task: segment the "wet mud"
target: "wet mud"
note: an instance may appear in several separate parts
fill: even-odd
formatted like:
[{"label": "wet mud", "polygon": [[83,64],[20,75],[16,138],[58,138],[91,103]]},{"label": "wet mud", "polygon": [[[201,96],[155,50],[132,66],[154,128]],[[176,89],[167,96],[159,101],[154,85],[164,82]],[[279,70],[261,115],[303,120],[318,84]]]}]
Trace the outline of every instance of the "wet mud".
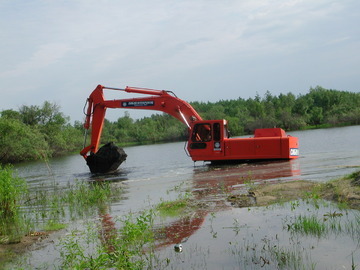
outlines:
[{"label": "wet mud", "polygon": [[263,184],[250,188],[246,194],[232,194],[226,199],[234,207],[266,206],[272,204],[286,202],[294,200],[309,198],[313,196],[317,196],[327,200],[338,202],[346,203],[349,208],[356,209],[360,209],[360,176],[353,179],[340,179],[321,184],[308,181],[300,181],[286,182],[274,184]]}]

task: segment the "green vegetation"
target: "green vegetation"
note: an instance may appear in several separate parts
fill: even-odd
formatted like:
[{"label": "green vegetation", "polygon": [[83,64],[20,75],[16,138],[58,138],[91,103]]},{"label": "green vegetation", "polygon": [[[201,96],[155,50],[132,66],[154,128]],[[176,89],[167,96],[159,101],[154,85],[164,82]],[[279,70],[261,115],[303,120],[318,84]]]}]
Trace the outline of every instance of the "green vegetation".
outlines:
[{"label": "green vegetation", "polygon": [[163,201],[156,206],[156,210],[159,211],[160,215],[165,216],[173,216],[171,217],[179,216],[184,213],[186,209],[190,206],[190,199],[188,198],[181,198],[174,201]]},{"label": "green vegetation", "polygon": [[300,233],[306,235],[311,235],[319,237],[323,235],[326,231],[326,226],[324,222],[316,216],[315,215],[307,216],[300,215],[296,217],[293,223],[287,225],[288,230],[294,232]]},{"label": "green vegetation", "polygon": [[[360,93],[356,93],[327,89],[318,86],[310,89],[308,94],[296,96],[291,93],[274,96],[268,91],[262,99],[258,94],[254,98],[244,99],[240,98],[233,100],[222,100],[214,103],[208,102],[192,102],[191,104],[204,119],[227,119],[229,122],[229,129],[233,136],[248,134],[252,134],[256,128],[280,127],[286,130],[294,130],[349,125],[356,125],[360,124]],[[121,144],[138,143],[136,144],[163,142],[164,141],[177,141],[187,138],[187,131],[185,126],[177,120],[168,115],[154,115],[136,120],[131,119],[127,112],[115,122],[106,121],[102,141],[104,143],[109,141],[113,141]]]},{"label": "green vegetation", "polygon": [[131,213],[121,220],[121,228],[117,229],[114,227],[104,232],[99,229],[99,224],[94,225],[93,223],[89,224],[86,230],[81,232],[76,231],[62,239],[60,243],[61,265],[61,269],[144,269],[144,265],[149,267],[146,269],[153,269],[149,266],[152,266],[154,247],[154,235],[152,231],[153,223],[153,211],[142,213],[135,218]]},{"label": "green vegetation", "polygon": [[311,198],[321,198],[334,201],[338,203],[338,205],[344,208],[360,209],[360,170],[353,173],[345,176],[341,178],[330,181],[325,183],[318,184],[313,187],[312,191],[306,195]]},{"label": "green vegetation", "polygon": [[18,215],[18,204],[22,194],[27,191],[27,186],[25,180],[13,175],[12,168],[8,166],[2,167],[0,164],[0,195],[1,193],[0,200],[0,219],[3,219],[7,217],[13,217]]},{"label": "green vegetation", "polygon": [[[65,228],[64,220],[93,215],[95,209],[102,212],[110,201],[119,197],[122,193],[122,188],[118,186],[110,186],[110,183],[104,182],[85,183],[77,181],[66,188],[61,188],[55,185],[52,189],[46,188],[41,188],[31,193],[28,190],[25,180],[14,175],[10,166],[0,167],[0,244],[15,243],[20,242],[25,235],[31,235],[31,231],[38,230],[52,231]],[[21,209],[26,208],[26,210]]]},{"label": "green vegetation", "polygon": [[[252,134],[256,128],[278,127],[288,130],[294,130],[360,124],[360,93],[356,93],[327,89],[317,86],[304,95],[296,96],[292,93],[282,94],[275,96],[268,92],[262,97],[256,94],[255,98],[227,100],[222,100],[214,103],[208,102],[192,102],[191,104],[204,119],[227,119],[229,123],[229,129],[233,136]],[[6,110],[0,112],[0,163],[11,163],[27,160],[42,159],[75,151],[79,151],[82,147],[83,139],[83,128],[81,123],[77,122],[73,125],[69,124],[69,119],[60,112],[60,107],[47,101],[41,106],[21,106],[18,111]],[[183,140],[187,138],[187,128],[178,120],[166,114],[155,114],[151,116],[135,120],[130,117],[129,113],[125,111],[123,116],[112,122],[105,120],[104,129],[101,142],[106,143],[112,141],[122,146],[129,145]]]},{"label": "green vegetation", "polygon": [[67,224],[61,223],[59,223],[53,220],[49,220],[48,223],[42,228],[46,231],[56,231],[61,230],[67,228]]},{"label": "green vegetation", "polygon": [[33,223],[39,224],[43,222],[47,223],[44,227],[50,227],[57,224],[61,224],[62,219],[67,215],[67,217],[73,220],[79,217],[84,217],[92,215],[95,210],[103,211],[106,207],[107,203],[121,196],[122,192],[122,188],[118,186],[114,186],[107,182],[98,182],[90,183],[75,181],[74,185],[69,183],[66,189],[55,186],[52,190],[46,189],[41,189],[36,191],[25,199],[24,205],[27,206],[30,211],[33,209],[34,214],[32,217]]},{"label": "green vegetation", "polygon": [[227,196],[227,200],[234,206],[238,207],[261,206],[268,206],[277,203],[283,203],[291,201],[292,208],[297,208],[297,199],[302,199],[313,200],[314,204],[319,199],[334,201],[340,206],[344,208],[360,209],[360,170],[349,175],[323,183],[317,183],[309,181],[295,181],[275,183],[266,183],[259,185],[248,185],[247,183],[248,194],[231,194]]},{"label": "green vegetation", "polygon": [[[53,230],[62,229],[67,225],[62,222],[63,213],[71,217],[91,217],[80,230],[76,229],[62,237],[57,247],[60,252],[60,257],[53,266],[63,269],[166,269],[176,267],[178,255],[161,257],[161,252],[157,254],[157,249],[162,243],[166,226],[162,229],[162,224],[157,223],[156,214],[165,215],[170,218],[179,217],[206,207],[205,211],[209,213],[213,206],[195,201],[187,191],[180,191],[180,185],[173,189],[182,193],[173,201],[163,201],[149,210],[145,210],[138,213],[130,213],[114,219],[109,215],[107,209],[109,201],[122,194],[117,183],[101,182],[85,183],[76,181],[65,189],[55,185],[50,189],[42,189],[26,196],[17,198],[17,206],[26,205],[29,213],[34,215],[32,222],[42,223],[41,228],[45,230]],[[290,214],[283,216],[278,223],[281,233],[270,235],[268,229],[263,232],[260,226],[267,228],[268,223],[253,227],[247,225],[248,220],[234,219],[232,223],[222,224],[231,226],[222,226],[223,231],[231,229],[235,232],[234,238],[228,243],[230,253],[239,260],[239,266],[243,265],[247,269],[257,269],[261,267],[275,269],[316,269],[316,261],[311,256],[312,250],[301,244],[300,238],[315,239],[320,241],[329,237],[348,237],[355,240],[360,239],[360,215],[350,210],[342,210],[321,199],[323,192],[329,190],[318,186],[309,193],[309,186],[303,182],[297,182],[295,186],[289,186],[285,189],[273,189],[276,195],[282,197],[284,191],[292,187],[299,190],[299,183],[305,188],[294,196],[290,193],[292,199],[299,198],[287,203],[282,202],[275,207],[286,207],[291,210]],[[212,226],[216,217],[213,211],[208,218],[212,224],[209,228],[212,237],[221,240],[216,230],[221,230],[221,226]],[[355,183],[359,177],[360,171],[345,177],[341,181]],[[195,244],[194,254],[198,255],[204,252],[210,256],[210,251],[204,251]],[[356,269],[357,265],[356,259],[349,254],[348,259],[351,264],[352,269]],[[13,178],[10,168],[3,174],[8,178]],[[188,242],[185,256],[193,251]],[[339,185],[333,192],[341,195]],[[252,186],[256,193],[256,186]],[[266,236],[260,237],[262,232]],[[330,185],[336,185],[335,181]],[[96,211],[96,217],[92,214]],[[257,233],[251,233],[253,229]],[[5,256],[10,253],[6,251]]]},{"label": "green vegetation", "polygon": [[44,159],[53,156],[59,155],[80,149],[82,141],[82,132],[80,128],[75,128],[69,124],[69,118],[62,114],[58,105],[50,103],[46,101],[41,107],[37,106],[24,106],[20,107],[19,111],[9,110],[5,110],[1,112],[0,123],[0,163],[13,163],[27,160]]},{"label": "green vegetation", "polygon": [[24,223],[19,210],[22,195],[27,192],[27,186],[25,180],[13,175],[12,169],[8,166],[4,167],[0,166],[0,243],[9,243],[18,241],[22,233],[25,228],[25,223]]},{"label": "green vegetation", "polygon": [[356,214],[352,220],[348,220],[347,217],[343,217],[343,213],[334,211],[334,212],[325,213],[322,217],[316,214],[306,215],[301,215],[293,217],[290,221],[286,221],[284,227],[290,232],[294,234],[315,236],[319,238],[328,235],[332,233],[336,235],[342,234],[349,235],[354,239],[359,239],[360,233],[360,215]]}]

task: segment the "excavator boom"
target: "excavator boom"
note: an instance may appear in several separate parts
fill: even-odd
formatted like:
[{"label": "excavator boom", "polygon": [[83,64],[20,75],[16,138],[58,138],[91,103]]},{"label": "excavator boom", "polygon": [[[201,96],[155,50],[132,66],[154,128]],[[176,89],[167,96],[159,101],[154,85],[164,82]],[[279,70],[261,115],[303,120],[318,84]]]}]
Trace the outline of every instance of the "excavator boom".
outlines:
[{"label": "excavator boom", "polygon": [[[91,139],[91,143],[80,152],[86,159],[88,152],[96,153],[100,143],[101,134],[103,129],[103,125],[107,108],[141,109],[146,110],[154,110],[161,111],[173,116],[183,123],[190,129],[192,122],[202,120],[201,116],[198,114],[190,104],[176,97],[172,92],[163,90],[158,90],[143,88],[131,87],[127,86],[126,89],[106,87],[98,85],[88,98],[88,105],[84,127],[86,129],[92,129]],[[122,91],[129,93],[141,94],[149,96],[126,99],[105,100],[103,91],[104,89]]]}]

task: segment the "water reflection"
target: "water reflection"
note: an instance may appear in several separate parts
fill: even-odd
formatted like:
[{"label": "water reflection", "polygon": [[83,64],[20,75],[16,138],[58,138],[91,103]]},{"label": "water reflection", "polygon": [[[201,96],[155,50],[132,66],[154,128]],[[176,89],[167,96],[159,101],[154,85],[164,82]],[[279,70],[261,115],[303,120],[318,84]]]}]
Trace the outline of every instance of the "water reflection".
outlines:
[{"label": "water reflection", "polygon": [[89,181],[106,182],[120,182],[124,181],[129,180],[128,175],[129,171],[127,170],[118,170],[111,172],[107,173],[95,174],[90,174],[89,179]]},{"label": "water reflection", "polygon": [[195,211],[175,221],[169,222],[162,228],[156,231],[159,242],[158,247],[162,247],[174,244],[184,243],[193,234],[200,229],[207,215],[219,211],[223,211],[232,207],[226,202],[226,198],[230,191],[236,189],[243,188],[246,183],[251,182],[259,183],[264,182],[275,181],[297,180],[296,176],[301,174],[298,161],[293,159],[292,161],[266,162],[235,165],[219,166],[207,166],[195,168],[192,180],[192,189],[193,198],[197,203]]},{"label": "water reflection", "polygon": [[247,163],[236,165],[211,166],[200,168],[196,168],[194,171],[194,181],[195,185],[200,185],[203,181],[207,184],[213,180],[217,183],[222,182],[229,186],[233,186],[238,184],[242,184],[246,181],[258,181],[265,180],[269,181],[281,179],[286,180],[290,178],[295,180],[294,176],[300,176],[301,174],[300,165],[299,160],[292,160],[290,161],[279,161]]}]

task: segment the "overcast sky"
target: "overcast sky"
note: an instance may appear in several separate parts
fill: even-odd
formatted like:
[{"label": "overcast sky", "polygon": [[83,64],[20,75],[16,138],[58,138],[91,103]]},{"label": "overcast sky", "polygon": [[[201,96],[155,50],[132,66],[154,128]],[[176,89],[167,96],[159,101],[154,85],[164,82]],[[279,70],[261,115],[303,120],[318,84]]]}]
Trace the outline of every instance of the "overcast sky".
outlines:
[{"label": "overcast sky", "polygon": [[[82,111],[85,100],[98,84],[114,87],[134,86],[174,91],[178,97],[187,101],[217,101],[223,99],[231,99],[255,97],[257,93],[261,96],[268,90],[275,95],[282,93],[306,94],[310,88],[319,85],[326,88],[360,92],[360,0],[175,0],[71,0],[67,1],[53,0],[0,0],[0,92],[0,111],[6,109],[17,109],[22,105],[41,105],[45,100],[58,103],[64,114],[71,117],[71,122],[83,119]],[[108,116],[112,121],[124,115],[124,110],[108,110]],[[110,99],[133,97],[127,94],[111,92],[107,95]]]}]

